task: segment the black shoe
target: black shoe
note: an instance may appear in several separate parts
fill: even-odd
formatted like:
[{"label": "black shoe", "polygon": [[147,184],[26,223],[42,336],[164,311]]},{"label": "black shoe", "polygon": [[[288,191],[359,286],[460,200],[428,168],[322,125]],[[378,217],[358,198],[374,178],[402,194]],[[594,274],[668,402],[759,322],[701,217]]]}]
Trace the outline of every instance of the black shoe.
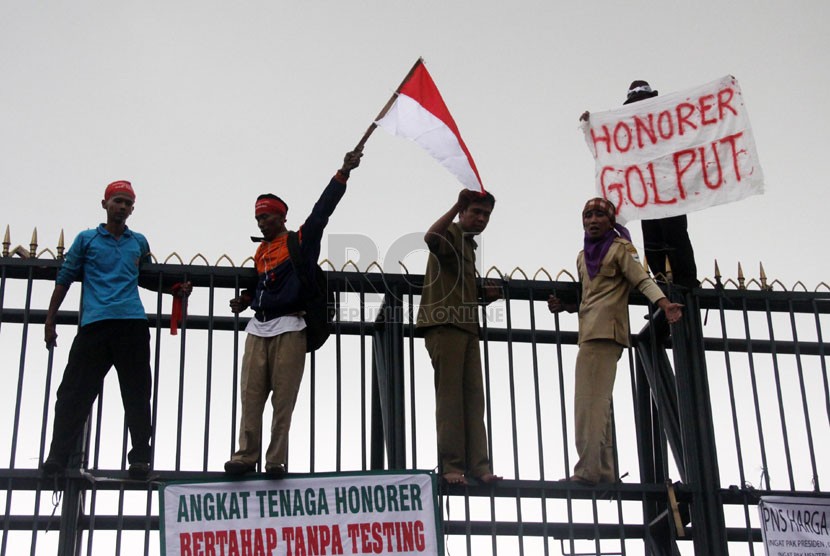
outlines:
[{"label": "black shoe", "polygon": [[49,458],[41,464],[41,471],[44,476],[49,477],[58,475],[62,473],[65,468],[65,464],[55,459]]},{"label": "black shoe", "polygon": [[280,479],[284,478],[287,472],[285,466],[281,464],[274,465],[266,465],[265,471],[267,475],[274,479]]},{"label": "black shoe", "polygon": [[147,479],[150,471],[150,464],[145,462],[135,462],[130,464],[128,472],[130,478],[136,480],[142,480]]},{"label": "black shoe", "polygon": [[255,465],[253,464],[237,460],[230,460],[225,463],[224,468],[226,473],[230,475],[242,475],[256,471],[255,470]]}]

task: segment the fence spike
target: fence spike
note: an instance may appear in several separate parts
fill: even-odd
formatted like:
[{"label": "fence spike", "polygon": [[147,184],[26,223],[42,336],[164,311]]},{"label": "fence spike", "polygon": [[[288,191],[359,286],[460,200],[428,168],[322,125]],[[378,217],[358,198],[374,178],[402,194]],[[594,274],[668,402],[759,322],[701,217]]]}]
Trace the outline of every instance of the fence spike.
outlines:
[{"label": "fence spike", "polygon": [[768,291],[772,289],[771,285],[767,285],[767,276],[762,262],[759,263],[760,269],[759,274],[760,278],[760,282],[762,290]]},{"label": "fence spike", "polygon": [[64,259],[65,242],[64,237],[64,231],[62,228],[58,239],[57,252],[57,259],[61,260]]},{"label": "fence spike", "polygon": [[29,256],[34,259],[37,255],[38,240],[37,233],[37,228],[35,227],[33,231],[30,244]]},{"label": "fence spike", "polygon": [[739,283],[738,289],[742,290],[746,289],[745,284],[745,278],[742,267],[741,263],[739,261],[738,266],[738,285]]}]

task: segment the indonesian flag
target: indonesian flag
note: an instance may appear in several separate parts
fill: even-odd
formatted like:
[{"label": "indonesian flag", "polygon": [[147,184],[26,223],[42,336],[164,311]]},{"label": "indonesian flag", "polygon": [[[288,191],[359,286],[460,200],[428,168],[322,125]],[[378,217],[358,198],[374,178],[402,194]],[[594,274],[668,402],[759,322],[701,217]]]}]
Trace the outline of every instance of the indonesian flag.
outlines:
[{"label": "indonesian flag", "polygon": [[428,152],[441,164],[459,179],[466,188],[483,193],[484,189],[474,161],[460,134],[457,126],[423,62],[419,61],[409,76],[400,87],[397,97],[387,112],[378,119],[375,123],[392,134],[412,140]]}]

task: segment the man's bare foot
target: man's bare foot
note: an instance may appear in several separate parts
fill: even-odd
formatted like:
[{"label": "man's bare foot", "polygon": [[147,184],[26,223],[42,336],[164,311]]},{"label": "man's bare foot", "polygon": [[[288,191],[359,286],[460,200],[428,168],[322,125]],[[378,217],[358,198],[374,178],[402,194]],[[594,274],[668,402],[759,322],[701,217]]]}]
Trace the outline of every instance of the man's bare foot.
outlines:
[{"label": "man's bare foot", "polygon": [[442,475],[442,479],[448,484],[453,485],[467,485],[469,484],[463,474],[458,472],[449,472]]},{"label": "man's bare foot", "polygon": [[476,480],[484,484],[493,484],[502,480],[503,480],[503,476],[498,476],[492,473],[486,473],[482,475],[477,477],[476,476]]}]

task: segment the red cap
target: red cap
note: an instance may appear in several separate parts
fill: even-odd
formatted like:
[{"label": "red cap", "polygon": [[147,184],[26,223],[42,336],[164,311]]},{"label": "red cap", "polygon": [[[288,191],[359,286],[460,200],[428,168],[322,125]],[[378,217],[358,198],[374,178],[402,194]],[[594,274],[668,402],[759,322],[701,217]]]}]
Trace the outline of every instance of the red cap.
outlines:
[{"label": "red cap", "polygon": [[112,196],[117,195],[130,197],[134,200],[136,197],[130,182],[125,180],[120,180],[110,183],[105,190],[104,201],[109,200]]}]

